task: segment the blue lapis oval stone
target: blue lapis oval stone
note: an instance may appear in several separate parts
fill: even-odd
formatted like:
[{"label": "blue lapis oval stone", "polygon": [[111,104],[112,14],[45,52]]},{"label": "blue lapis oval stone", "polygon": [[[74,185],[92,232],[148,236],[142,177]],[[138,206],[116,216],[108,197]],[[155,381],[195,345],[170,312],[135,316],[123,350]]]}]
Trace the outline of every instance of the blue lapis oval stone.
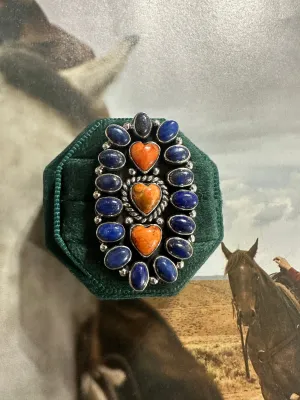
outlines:
[{"label": "blue lapis oval stone", "polygon": [[109,141],[118,146],[126,146],[130,143],[131,139],[131,138],[128,132],[122,127],[118,125],[109,125],[106,129],[106,135],[109,140]]},{"label": "blue lapis oval stone", "polygon": [[123,205],[121,200],[115,197],[102,197],[97,200],[95,207],[97,213],[104,216],[110,217],[119,215],[122,211]]},{"label": "blue lapis oval stone", "polygon": [[132,256],[132,252],[131,251],[128,247],[124,246],[116,246],[111,249],[106,253],[104,261],[106,267],[113,270],[116,269],[120,269],[126,266],[130,261]]},{"label": "blue lapis oval stone", "polygon": [[112,174],[105,174],[98,176],[95,183],[97,188],[102,191],[105,192],[111,192],[109,193],[115,192],[121,189],[122,185],[122,180],[118,175]]},{"label": "blue lapis oval stone", "polygon": [[196,208],[199,202],[197,194],[193,192],[186,190],[179,190],[172,195],[171,200],[172,204],[176,207],[183,210],[192,210]]},{"label": "blue lapis oval stone", "polygon": [[109,169],[118,169],[122,168],[125,164],[126,160],[124,154],[117,150],[112,149],[108,149],[103,151],[99,154],[98,160],[99,159],[100,164]]},{"label": "blue lapis oval stone", "polygon": [[168,148],[165,153],[165,157],[166,161],[173,163],[177,163],[178,164],[183,163],[188,161],[190,157],[190,152],[188,148],[182,145],[173,145]]},{"label": "blue lapis oval stone", "polygon": [[179,168],[173,170],[169,172],[168,177],[168,181],[171,185],[175,186],[182,187],[188,186],[192,184],[194,180],[194,175],[192,171],[190,169],[186,168]]},{"label": "blue lapis oval stone", "polygon": [[168,222],[170,227],[174,232],[179,234],[182,235],[189,235],[193,234],[196,228],[196,224],[194,220],[190,217],[186,215],[175,215],[170,218]]},{"label": "blue lapis oval stone", "polygon": [[188,240],[182,238],[174,237],[167,240],[166,247],[169,254],[174,257],[181,260],[189,259],[193,254],[193,248],[191,244]]},{"label": "blue lapis oval stone", "polygon": [[147,265],[143,262],[138,262],[136,263],[135,263],[130,273],[129,280],[131,286],[134,290],[139,291],[143,291],[146,287],[149,281],[149,273]]},{"label": "blue lapis oval stone", "polygon": [[168,120],[168,121],[163,122],[158,129],[157,133],[157,137],[159,141],[163,143],[167,143],[175,139],[178,134],[179,128],[179,126],[177,122],[172,120]]},{"label": "blue lapis oval stone", "polygon": [[177,280],[178,275],[178,271],[174,263],[168,258],[164,256],[157,257],[154,263],[154,269],[158,277],[164,281],[168,283],[171,283]]},{"label": "blue lapis oval stone", "polygon": [[104,242],[115,242],[120,240],[124,237],[125,233],[125,229],[124,226],[119,223],[113,222],[107,222],[99,225],[96,232],[98,239]]}]

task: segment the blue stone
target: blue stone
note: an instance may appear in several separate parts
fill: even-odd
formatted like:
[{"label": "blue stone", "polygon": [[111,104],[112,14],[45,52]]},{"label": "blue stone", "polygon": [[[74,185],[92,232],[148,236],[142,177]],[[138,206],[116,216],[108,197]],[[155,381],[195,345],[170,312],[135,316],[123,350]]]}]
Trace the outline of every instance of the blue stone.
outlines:
[{"label": "blue stone", "polygon": [[182,235],[189,235],[193,234],[196,228],[196,224],[194,220],[190,217],[186,215],[174,215],[169,219],[168,223],[170,227],[174,232],[179,234]]},{"label": "blue stone", "polygon": [[169,173],[167,178],[169,183],[174,186],[183,187],[188,186],[192,184],[194,180],[194,175],[192,171],[190,169],[186,168],[179,168],[171,171]]},{"label": "blue stone", "polygon": [[167,143],[175,139],[177,135],[179,130],[179,126],[177,122],[172,120],[168,120],[168,121],[163,122],[158,129],[157,133],[157,137],[159,141],[163,143]]},{"label": "blue stone", "polygon": [[154,265],[154,269],[158,277],[164,281],[164,282],[171,283],[177,280],[178,275],[178,271],[175,265],[171,260],[164,256],[160,256],[155,260]]},{"label": "blue stone", "polygon": [[186,147],[182,145],[173,145],[168,148],[165,153],[165,157],[166,161],[173,163],[179,164],[184,163],[188,161],[190,157],[190,152],[187,147]]},{"label": "blue stone", "polygon": [[125,164],[126,160],[124,154],[117,150],[112,149],[108,149],[103,151],[99,154],[98,160],[99,158],[99,163],[103,165],[105,167],[111,169],[118,169],[122,168]]},{"label": "blue stone", "polygon": [[105,133],[110,142],[118,146],[126,146],[130,143],[131,139],[131,138],[128,132],[122,127],[118,125],[109,125],[106,129]]},{"label": "blue stone", "polygon": [[131,251],[128,247],[124,246],[116,246],[111,249],[106,253],[104,261],[106,267],[113,270],[116,269],[120,269],[130,262],[132,256],[132,252]]},{"label": "blue stone", "polygon": [[197,206],[199,202],[197,194],[193,192],[186,190],[180,190],[176,192],[171,196],[171,201],[174,206],[180,209],[185,210],[192,210],[197,207]]},{"label": "blue stone", "polygon": [[113,222],[107,222],[99,225],[96,232],[98,239],[104,242],[115,242],[121,240],[125,235],[125,230],[124,226],[119,223]]},{"label": "blue stone", "polygon": [[122,201],[119,199],[115,197],[102,197],[97,200],[95,207],[97,213],[104,216],[110,217],[118,215],[121,213],[123,206]]},{"label": "blue stone", "polygon": [[133,123],[133,127],[136,134],[143,138],[146,138],[150,134],[152,127],[152,122],[148,115],[142,112],[139,112],[135,117]]},{"label": "blue stone", "polygon": [[149,273],[147,265],[143,262],[136,262],[130,272],[129,281],[132,288],[137,291],[143,291],[146,287],[149,281]]},{"label": "blue stone", "polygon": [[118,175],[110,174],[104,174],[99,176],[98,176],[95,183],[97,188],[102,191],[105,192],[111,192],[109,193],[115,192],[121,189],[122,185],[122,181],[120,177]]},{"label": "blue stone", "polygon": [[168,238],[166,245],[167,250],[171,256],[181,260],[189,259],[193,254],[193,248],[191,244],[188,240],[181,238],[174,237],[169,239]]}]

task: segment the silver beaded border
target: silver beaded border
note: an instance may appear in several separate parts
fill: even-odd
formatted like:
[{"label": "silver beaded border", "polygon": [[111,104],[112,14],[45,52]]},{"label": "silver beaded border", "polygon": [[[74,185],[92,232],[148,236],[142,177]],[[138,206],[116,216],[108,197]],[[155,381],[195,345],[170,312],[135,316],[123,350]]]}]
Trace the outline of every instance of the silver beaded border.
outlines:
[{"label": "silver beaded border", "polygon": [[[168,189],[164,182],[159,177],[152,175],[147,176],[141,176],[128,178],[123,184],[121,193],[123,205],[125,210],[132,218],[141,223],[151,222],[156,220],[160,216],[167,206],[169,201],[169,194]],[[128,196],[130,196],[131,186],[135,183],[140,183],[155,183],[160,187],[161,191],[161,197],[160,202],[156,208],[149,216],[145,216],[141,213],[136,210],[129,202]]]}]

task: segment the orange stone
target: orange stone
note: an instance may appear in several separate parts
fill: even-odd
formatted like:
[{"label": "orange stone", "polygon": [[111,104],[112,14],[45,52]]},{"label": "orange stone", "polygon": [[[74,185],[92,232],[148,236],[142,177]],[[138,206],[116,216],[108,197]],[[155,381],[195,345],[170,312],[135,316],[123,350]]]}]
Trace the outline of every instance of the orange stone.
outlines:
[{"label": "orange stone", "polygon": [[137,225],[132,228],[131,233],[131,239],[133,243],[136,248],[143,256],[148,257],[156,250],[160,243],[162,238],[162,231],[160,227],[156,225],[151,225],[147,227],[142,225]]},{"label": "orange stone", "polygon": [[143,214],[148,215],[155,209],[159,202],[161,197],[161,191],[160,187],[156,184],[152,184],[148,185],[148,186],[142,183],[137,183],[132,186],[131,196],[133,201],[137,207]]},{"label": "orange stone", "polygon": [[139,142],[134,142],[130,148],[130,155],[132,159],[135,164],[141,171],[146,172],[150,170],[154,166],[158,159],[160,154],[160,147],[156,143],[152,142],[145,143]]}]

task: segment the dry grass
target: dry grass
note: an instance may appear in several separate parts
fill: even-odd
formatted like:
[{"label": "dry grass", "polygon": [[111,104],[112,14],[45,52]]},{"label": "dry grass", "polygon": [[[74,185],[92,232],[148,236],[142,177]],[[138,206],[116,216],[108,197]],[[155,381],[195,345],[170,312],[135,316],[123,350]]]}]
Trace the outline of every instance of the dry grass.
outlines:
[{"label": "dry grass", "polygon": [[241,348],[240,339],[232,312],[231,293],[228,281],[192,281],[178,296],[167,298],[147,299],[148,302],[157,308],[175,330],[185,347],[190,350],[199,361],[205,364],[208,371],[214,378],[218,384],[226,400],[262,400],[260,388],[257,377],[251,368],[252,381],[248,383],[245,377],[245,368]]},{"label": "dry grass", "polygon": [[205,365],[207,370],[215,380],[223,392],[235,392],[247,390],[259,389],[259,385],[257,377],[251,368],[251,379],[249,383],[245,377],[245,368],[240,345],[238,339],[234,342],[222,342],[218,343],[214,342],[204,343],[199,342],[199,343],[190,347],[190,350],[197,360]]}]

